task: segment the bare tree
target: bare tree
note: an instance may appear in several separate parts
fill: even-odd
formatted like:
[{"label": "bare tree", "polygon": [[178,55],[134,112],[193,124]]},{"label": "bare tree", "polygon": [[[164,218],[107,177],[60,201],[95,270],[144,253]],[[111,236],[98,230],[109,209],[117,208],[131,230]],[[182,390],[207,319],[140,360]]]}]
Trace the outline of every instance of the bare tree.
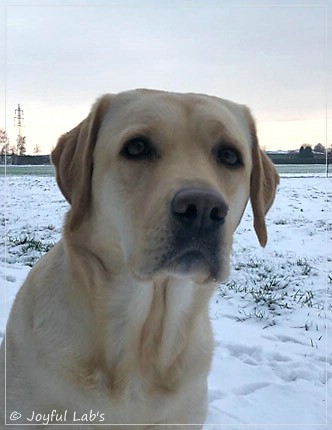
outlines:
[{"label": "bare tree", "polygon": [[17,153],[20,157],[21,156],[26,154],[26,137],[18,136],[17,139]]},{"label": "bare tree", "polygon": [[42,151],[40,151],[40,147],[37,143],[34,147],[33,152],[36,156],[37,155]]},{"label": "bare tree", "polygon": [[5,130],[4,129],[0,129],[0,155],[2,156],[9,155],[9,139],[7,134]]}]

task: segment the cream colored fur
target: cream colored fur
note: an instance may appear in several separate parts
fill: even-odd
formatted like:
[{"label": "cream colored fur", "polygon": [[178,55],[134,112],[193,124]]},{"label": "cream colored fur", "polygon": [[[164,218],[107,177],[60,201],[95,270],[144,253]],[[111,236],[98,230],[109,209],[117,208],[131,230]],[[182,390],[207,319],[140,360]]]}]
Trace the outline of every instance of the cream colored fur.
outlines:
[{"label": "cream colored fur", "polygon": [[[0,426],[4,429],[5,387],[5,354],[6,358],[6,397],[7,423],[14,424],[11,428],[24,428],[18,424],[29,423],[33,413],[44,414],[43,424],[52,412],[62,419],[59,423],[77,423],[59,428],[78,429],[82,423],[90,425],[81,428],[95,429],[98,424],[127,424],[99,428],[120,429],[182,428],[171,424],[193,424],[182,429],[200,429],[207,415],[207,381],[213,348],[213,343],[208,313],[208,302],[216,283],[226,279],[233,234],[250,197],[255,217],[255,229],[263,247],[266,242],[265,214],[273,202],[278,177],[272,164],[258,146],[254,123],[247,108],[222,99],[201,95],[168,93],[159,91],[137,90],[116,95],[105,95],[96,102],[87,118],[71,131],[61,137],[52,155],[60,188],[72,207],[66,217],[62,240],[35,265],[17,295],[9,317],[6,333],[6,342],[2,343],[0,355]],[[169,202],[176,191],[183,186],[200,186],[215,190],[223,196],[229,208],[224,227],[221,270],[218,279],[212,279],[207,267],[185,274],[157,267],[170,235],[168,226]],[[158,148],[161,157],[151,162],[129,161],[120,156],[121,148],[126,140],[136,134],[148,135]],[[241,153],[244,165],[236,169],[218,165],[212,155],[214,145],[226,136]],[[99,417],[89,422],[73,421],[91,412]],[[21,419],[13,422],[10,415],[15,411],[21,413]]]}]

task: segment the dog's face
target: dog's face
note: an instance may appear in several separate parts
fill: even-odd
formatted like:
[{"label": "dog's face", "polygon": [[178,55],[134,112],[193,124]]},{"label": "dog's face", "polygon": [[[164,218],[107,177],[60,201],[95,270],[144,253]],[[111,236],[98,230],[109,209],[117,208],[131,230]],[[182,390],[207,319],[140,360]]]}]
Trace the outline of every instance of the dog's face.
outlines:
[{"label": "dog's face", "polygon": [[106,243],[120,248],[128,267],[136,278],[149,280],[161,276],[188,276],[199,282],[222,280],[227,276],[232,237],[250,196],[255,216],[255,228],[262,246],[266,241],[264,215],[272,203],[278,178],[273,165],[258,148],[253,120],[247,108],[228,101],[203,95],[166,93],[158,91],[138,90],[113,96],[107,95],[97,101],[88,118],[66,135],[62,136],[52,155],[52,159],[57,169],[57,178],[61,189],[72,206],[70,217],[70,226],[73,231],[86,222],[94,226],[92,230]]}]

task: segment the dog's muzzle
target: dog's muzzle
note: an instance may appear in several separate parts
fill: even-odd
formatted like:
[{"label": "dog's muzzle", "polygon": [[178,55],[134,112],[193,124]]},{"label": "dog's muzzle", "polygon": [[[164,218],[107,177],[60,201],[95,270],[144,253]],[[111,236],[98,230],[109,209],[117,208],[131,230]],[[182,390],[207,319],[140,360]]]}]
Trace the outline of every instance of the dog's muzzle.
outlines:
[{"label": "dog's muzzle", "polygon": [[194,274],[198,272],[208,272],[211,277],[217,278],[221,270],[221,230],[228,212],[228,207],[223,197],[217,191],[210,189],[192,187],[179,190],[174,196],[171,201],[170,209],[171,227],[172,234],[170,244],[170,250],[165,257],[164,263],[167,267],[175,272],[182,274]]}]

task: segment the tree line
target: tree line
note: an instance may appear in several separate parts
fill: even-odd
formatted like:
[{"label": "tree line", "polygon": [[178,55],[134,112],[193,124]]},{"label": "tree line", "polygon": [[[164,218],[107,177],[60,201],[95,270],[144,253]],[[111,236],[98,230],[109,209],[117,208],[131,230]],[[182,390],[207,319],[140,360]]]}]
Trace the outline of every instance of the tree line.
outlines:
[{"label": "tree line", "polygon": [[[16,140],[16,144],[10,145],[9,138],[5,130],[0,128],[0,154],[1,158],[5,156],[22,156],[26,155],[26,137],[18,136]],[[318,142],[312,149],[312,146],[308,144],[303,144],[299,149],[299,156],[302,158],[314,158],[314,152],[326,154],[326,150],[325,146]],[[33,154],[36,155],[40,154],[40,147],[37,145],[34,146]]]},{"label": "tree line", "polygon": [[[17,136],[16,143],[11,145],[8,135],[4,129],[0,129],[0,157],[9,156],[22,156],[26,155],[26,136]],[[35,156],[36,155],[40,154],[40,147],[37,145],[35,145],[33,152]]]},{"label": "tree line", "polygon": [[318,143],[312,149],[312,146],[307,144],[302,145],[299,150],[299,156],[302,158],[314,158],[314,152],[317,153],[325,154],[326,153],[326,149],[325,146],[320,143]]}]

